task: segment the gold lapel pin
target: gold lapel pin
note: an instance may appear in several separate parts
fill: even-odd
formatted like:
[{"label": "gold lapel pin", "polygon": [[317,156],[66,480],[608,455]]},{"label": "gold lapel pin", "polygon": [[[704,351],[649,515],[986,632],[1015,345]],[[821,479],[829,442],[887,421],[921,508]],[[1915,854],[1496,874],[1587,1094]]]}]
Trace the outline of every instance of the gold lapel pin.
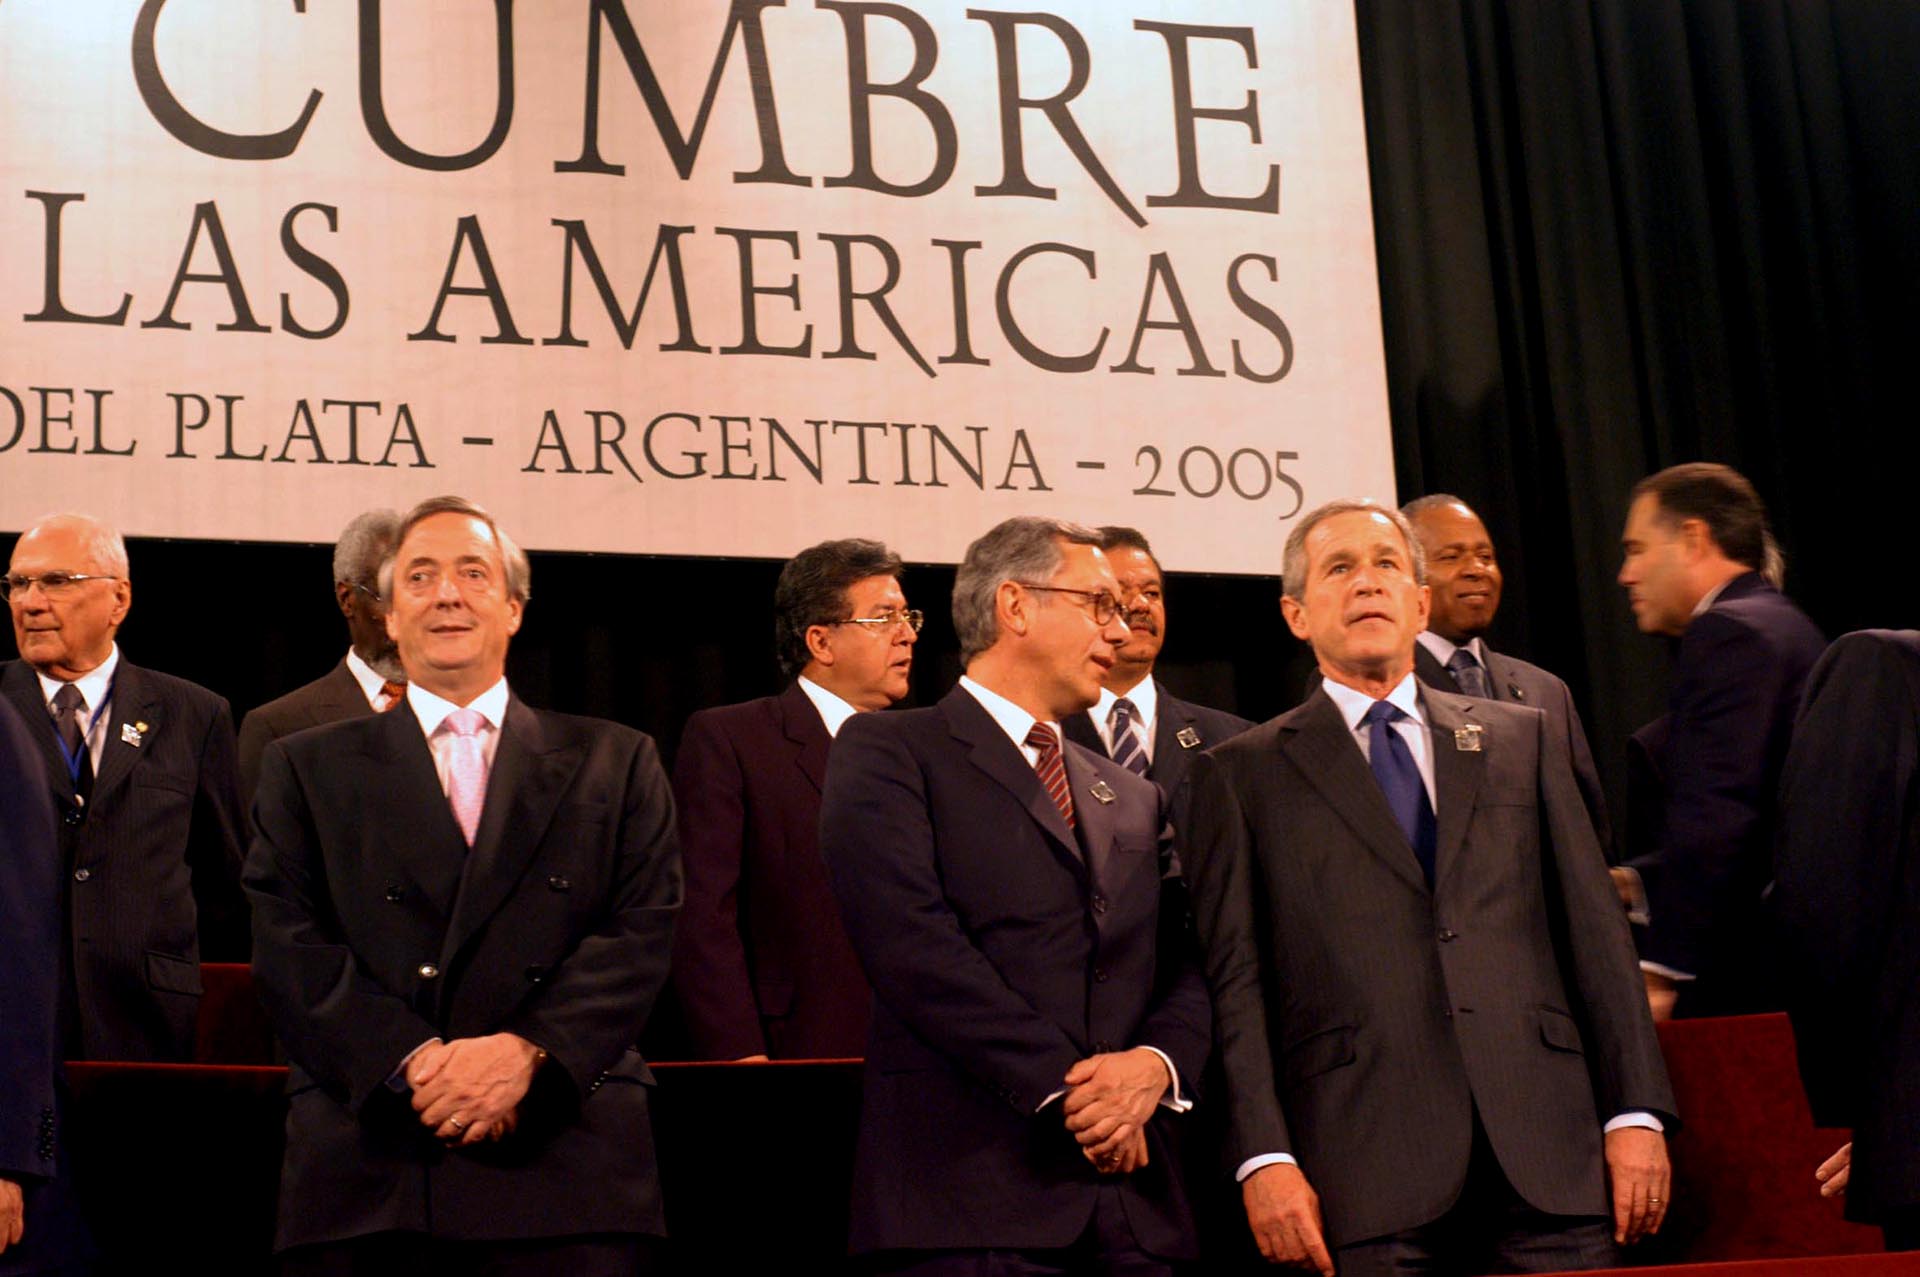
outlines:
[{"label": "gold lapel pin", "polygon": [[1198,732],[1191,726],[1185,726],[1176,733],[1176,741],[1185,749],[1195,749],[1201,744],[1201,738]]},{"label": "gold lapel pin", "polygon": [[1477,724],[1468,724],[1455,729],[1454,740],[1456,750],[1464,752],[1481,752],[1483,748],[1483,728]]},{"label": "gold lapel pin", "polygon": [[1115,793],[1105,781],[1097,780],[1091,785],[1089,793],[1102,804],[1110,804],[1115,801]]}]

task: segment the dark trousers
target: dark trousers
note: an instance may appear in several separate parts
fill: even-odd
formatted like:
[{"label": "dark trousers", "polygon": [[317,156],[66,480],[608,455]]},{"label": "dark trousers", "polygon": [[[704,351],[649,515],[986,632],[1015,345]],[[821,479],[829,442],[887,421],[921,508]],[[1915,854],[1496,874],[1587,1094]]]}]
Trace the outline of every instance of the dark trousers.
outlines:
[{"label": "dark trousers", "polygon": [[1920,1251],[1920,1206],[1911,1206],[1889,1214],[1882,1221],[1886,1249],[1891,1252],[1908,1251]]},{"label": "dark trousers", "polygon": [[1085,1232],[1070,1246],[1058,1249],[1030,1250],[973,1249],[903,1252],[880,1257],[868,1271],[879,1277],[1170,1277],[1176,1271],[1171,1264],[1142,1250],[1127,1219],[1117,1188],[1103,1186],[1099,1191],[1094,1215]]},{"label": "dark trousers", "polygon": [[1621,1262],[1610,1218],[1549,1215],[1529,1205],[1509,1184],[1475,1114],[1474,1139],[1466,1183],[1458,1201],[1440,1218],[1412,1229],[1340,1248],[1333,1253],[1338,1277],[1385,1277],[1402,1274],[1454,1277],[1491,1273],[1530,1273],[1612,1267]]},{"label": "dark trousers", "polygon": [[279,1256],[280,1277],[391,1277],[395,1274],[459,1273],[462,1277],[632,1277],[659,1271],[659,1239],[624,1234],[493,1241],[451,1241],[409,1232],[389,1232],[292,1249]]}]

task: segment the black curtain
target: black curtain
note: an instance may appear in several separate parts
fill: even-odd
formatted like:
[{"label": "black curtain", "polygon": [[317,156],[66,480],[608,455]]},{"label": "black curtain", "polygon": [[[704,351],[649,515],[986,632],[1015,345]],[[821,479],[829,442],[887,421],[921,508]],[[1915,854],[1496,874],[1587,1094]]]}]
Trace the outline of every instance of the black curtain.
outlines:
[{"label": "black curtain", "polygon": [[1629,488],[1644,474],[1683,460],[1731,463],[1758,485],[1789,559],[1788,589],[1827,631],[1920,624],[1920,604],[1903,580],[1908,547],[1906,439],[1916,418],[1908,385],[1920,329],[1920,5],[1904,0],[1356,0],[1397,471],[1402,496],[1452,490],[1479,508],[1497,539],[1508,577],[1497,642],[1562,674],[1573,685],[1616,799],[1624,736],[1663,709],[1665,645],[1637,635],[1614,577]]}]

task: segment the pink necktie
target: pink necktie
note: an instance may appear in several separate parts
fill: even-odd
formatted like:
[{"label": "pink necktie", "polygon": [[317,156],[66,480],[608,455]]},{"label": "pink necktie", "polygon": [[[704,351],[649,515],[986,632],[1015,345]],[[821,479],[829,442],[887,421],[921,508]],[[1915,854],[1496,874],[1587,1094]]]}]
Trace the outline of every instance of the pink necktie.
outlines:
[{"label": "pink necktie", "polygon": [[487,768],[480,732],[487,725],[484,715],[471,708],[462,708],[448,715],[438,730],[450,737],[448,744],[447,795],[454,815],[470,848],[474,843],[484,800],[487,781]]}]

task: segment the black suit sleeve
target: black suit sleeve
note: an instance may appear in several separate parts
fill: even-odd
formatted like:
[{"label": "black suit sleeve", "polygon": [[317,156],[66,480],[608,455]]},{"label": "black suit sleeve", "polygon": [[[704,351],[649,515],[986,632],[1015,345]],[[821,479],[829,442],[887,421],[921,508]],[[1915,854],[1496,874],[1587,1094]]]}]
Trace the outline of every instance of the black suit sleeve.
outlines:
[{"label": "black suit sleeve", "polygon": [[1178,1072],[1182,1098],[1197,1099],[1211,1044],[1211,1003],[1191,919],[1190,900],[1175,847],[1175,830],[1165,821],[1165,802],[1163,794],[1160,858],[1162,869],[1160,915],[1156,939],[1156,973],[1154,999],[1134,1039],[1136,1044],[1154,1047],[1168,1055]]},{"label": "black suit sleeve", "polygon": [[1611,862],[1615,856],[1611,827],[1605,804],[1604,791],[1583,724],[1569,689],[1564,682],[1560,682],[1558,690],[1563,700],[1563,714],[1567,729],[1567,745],[1574,776],[1603,854]]},{"label": "black suit sleeve", "polygon": [[237,787],[235,732],[227,702],[219,699],[200,747],[194,812],[186,855],[198,917],[201,958],[206,961],[246,961],[249,953],[247,906],[238,882],[246,847]]},{"label": "black suit sleeve", "polygon": [[739,894],[746,831],[745,784],[741,760],[712,714],[701,713],[688,720],[674,766],[674,792],[678,801],[686,880],[686,901],[675,949],[675,988],[699,1059],[730,1060],[768,1052],[740,929]]},{"label": "black suit sleeve", "polygon": [[59,851],[38,749],[8,703],[0,703],[0,1140],[0,1177],[19,1182],[52,1174],[49,1139],[54,1109],[55,1006],[59,977]]},{"label": "black suit sleeve", "polygon": [[672,795],[652,740],[642,737],[624,779],[624,800],[614,846],[616,861],[611,905],[606,916],[552,972],[540,991],[502,1027],[547,1050],[574,1085],[576,1095],[584,1097],[600,1074],[636,1042],[667,976],[675,917],[682,903],[681,866]]},{"label": "black suit sleeve", "polygon": [[247,713],[240,723],[237,741],[237,770],[242,813],[250,812],[257,789],[261,764],[267,745],[281,734],[270,721],[263,706]]},{"label": "black suit sleeve", "polygon": [[821,848],[846,929],[879,1001],[934,1050],[1030,1116],[1062,1085],[1065,1074],[1081,1056],[1071,1040],[1009,986],[963,930],[941,888],[925,779],[918,761],[881,715],[860,715],[844,724],[830,756],[821,820]]},{"label": "black suit sleeve", "polygon": [[1196,922],[1214,1005],[1215,1035],[1225,1079],[1228,1130],[1226,1142],[1229,1170],[1258,1155],[1293,1152],[1286,1120],[1279,1103],[1260,970],[1262,946],[1255,919],[1255,902],[1263,896],[1254,855],[1253,836],[1231,773],[1209,752],[1196,759],[1191,777],[1193,798],[1184,850],[1185,871],[1192,888]]}]

